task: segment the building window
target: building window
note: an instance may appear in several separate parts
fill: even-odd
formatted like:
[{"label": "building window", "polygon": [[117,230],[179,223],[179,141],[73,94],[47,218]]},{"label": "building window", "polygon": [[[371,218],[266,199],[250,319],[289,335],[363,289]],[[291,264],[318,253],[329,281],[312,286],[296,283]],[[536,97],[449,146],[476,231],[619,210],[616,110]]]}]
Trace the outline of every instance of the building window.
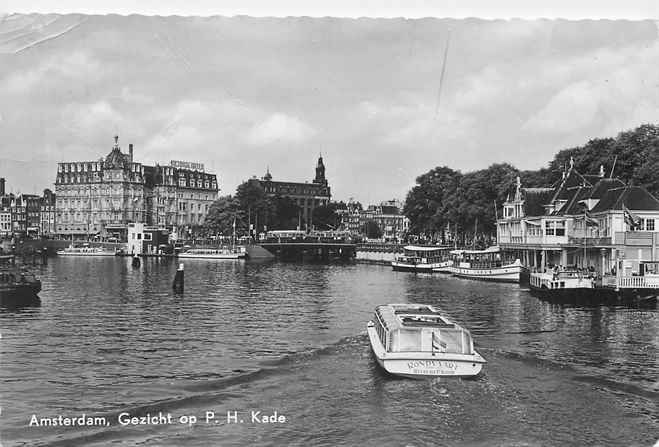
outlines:
[{"label": "building window", "polygon": [[648,231],[654,231],[655,229],[655,220],[653,219],[645,219],[645,230]]},{"label": "building window", "polygon": [[562,221],[558,222],[556,222],[555,235],[558,236],[565,236],[565,223]]},{"label": "building window", "polygon": [[554,235],[554,229],[552,226],[552,222],[548,221],[546,222],[545,223],[545,234],[548,235]]}]

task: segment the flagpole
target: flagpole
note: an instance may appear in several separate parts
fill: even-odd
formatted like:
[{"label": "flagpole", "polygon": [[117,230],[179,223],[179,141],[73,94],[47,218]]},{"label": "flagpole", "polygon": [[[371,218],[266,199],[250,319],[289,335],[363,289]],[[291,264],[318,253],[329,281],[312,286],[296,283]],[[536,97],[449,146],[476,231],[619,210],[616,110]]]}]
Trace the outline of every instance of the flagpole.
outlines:
[{"label": "flagpole", "polygon": [[233,228],[233,234],[232,249],[235,250],[235,245],[236,227],[236,218],[234,215]]},{"label": "flagpole", "polygon": [[584,265],[586,264],[587,248],[587,227],[588,229],[587,220],[587,207],[585,207],[584,210]]}]

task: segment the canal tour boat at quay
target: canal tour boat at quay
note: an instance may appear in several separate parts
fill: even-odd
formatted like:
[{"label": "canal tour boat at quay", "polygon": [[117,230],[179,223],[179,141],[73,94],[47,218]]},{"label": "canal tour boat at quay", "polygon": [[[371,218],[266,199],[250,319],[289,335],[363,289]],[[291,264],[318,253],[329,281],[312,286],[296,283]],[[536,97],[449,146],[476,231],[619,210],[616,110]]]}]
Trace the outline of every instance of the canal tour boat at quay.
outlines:
[{"label": "canal tour boat at quay", "polygon": [[602,276],[596,272],[583,269],[563,269],[556,267],[546,272],[531,272],[529,280],[530,292],[540,297],[552,300],[557,299],[582,299],[600,303],[614,301],[629,301],[639,304],[650,304],[656,302],[659,295],[659,261],[640,261],[639,266],[639,272],[631,276],[622,274],[621,269],[616,271],[616,274]]},{"label": "canal tour boat at quay", "polygon": [[470,332],[466,329],[442,316],[438,310],[430,305],[416,304],[389,304],[376,307],[373,320],[367,323],[367,330],[373,352],[380,366],[389,373],[408,378],[426,378],[446,376],[474,376],[479,374],[486,361],[474,348]]},{"label": "canal tour boat at quay", "polygon": [[177,257],[181,258],[210,259],[244,259],[246,256],[246,252],[244,247],[235,247],[237,248],[201,249],[192,249],[179,253]]},{"label": "canal tour boat at quay", "polygon": [[16,266],[14,255],[2,255],[0,258],[0,298],[5,299],[23,296],[33,296],[41,291],[41,281],[35,277],[32,273],[25,269],[22,269]]},{"label": "canal tour boat at quay", "polygon": [[[529,280],[529,286],[532,293],[547,298],[592,298],[597,296],[598,291],[594,278],[586,272],[573,269],[567,270],[554,269],[548,272],[531,272]],[[601,288],[598,292],[602,292]]]},{"label": "canal tour boat at quay", "polygon": [[453,276],[464,278],[502,282],[519,283],[522,269],[522,265],[520,260],[508,261],[502,259],[502,254],[499,247],[495,246],[482,250],[456,250],[452,251],[454,256],[453,265],[448,269]]},{"label": "canal tour boat at quay", "polygon": [[393,270],[397,271],[422,272],[431,273],[437,269],[444,269],[449,267],[452,263],[450,256],[449,247],[425,246],[415,246],[411,245],[404,247],[404,255],[397,257],[392,263]]}]

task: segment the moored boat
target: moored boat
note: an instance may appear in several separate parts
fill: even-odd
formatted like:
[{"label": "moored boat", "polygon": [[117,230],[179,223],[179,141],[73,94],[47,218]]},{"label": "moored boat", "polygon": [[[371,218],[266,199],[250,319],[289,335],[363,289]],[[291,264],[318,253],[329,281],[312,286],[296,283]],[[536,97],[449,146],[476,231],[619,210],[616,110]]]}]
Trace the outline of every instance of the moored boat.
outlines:
[{"label": "moored boat", "polygon": [[593,297],[597,292],[594,278],[586,273],[578,270],[560,270],[556,269],[549,272],[534,272],[530,273],[529,286],[532,293],[545,297],[550,298],[587,297]]},{"label": "moored boat", "polygon": [[178,254],[178,258],[187,258],[210,259],[244,259],[246,256],[246,252],[244,247],[237,247],[233,248],[203,249],[190,249],[184,252]]},{"label": "moored boat", "polygon": [[15,259],[13,255],[4,255],[0,257],[0,297],[4,299],[25,296],[33,296],[41,291],[41,281],[26,269],[19,268],[15,263]]},{"label": "moored boat", "polygon": [[510,260],[505,260],[500,251],[499,247],[494,246],[484,250],[457,250],[453,251],[454,255],[453,265],[449,269],[454,276],[463,278],[503,282],[519,283],[522,266],[520,259]]},{"label": "moored boat", "polygon": [[391,374],[412,378],[422,378],[444,376],[474,376],[479,374],[486,361],[474,348],[473,340],[469,331],[456,323],[452,322],[444,316],[434,307],[422,304],[389,304],[376,307],[374,319],[368,322],[367,329],[373,352],[380,366]]},{"label": "moored boat", "polygon": [[418,246],[410,245],[404,247],[404,254],[396,258],[392,263],[393,270],[398,271],[424,272],[431,273],[440,269],[448,267],[451,263],[450,254],[450,250],[448,247],[426,246]]},{"label": "moored boat", "polygon": [[90,247],[87,243],[82,246],[76,247],[72,245],[64,249],[56,251],[58,256],[116,256],[116,251],[107,250],[101,247]]}]

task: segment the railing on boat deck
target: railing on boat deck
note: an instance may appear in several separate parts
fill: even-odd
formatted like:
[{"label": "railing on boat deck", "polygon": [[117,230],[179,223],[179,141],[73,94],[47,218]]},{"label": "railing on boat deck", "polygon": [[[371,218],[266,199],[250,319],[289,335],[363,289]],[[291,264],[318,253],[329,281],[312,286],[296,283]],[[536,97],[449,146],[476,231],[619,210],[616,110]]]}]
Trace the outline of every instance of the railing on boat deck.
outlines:
[{"label": "railing on boat deck", "polygon": [[622,276],[620,277],[606,276],[602,280],[604,286],[613,287],[624,289],[630,288],[634,289],[639,288],[655,288],[659,289],[659,278],[649,281],[647,277],[643,276]]}]

